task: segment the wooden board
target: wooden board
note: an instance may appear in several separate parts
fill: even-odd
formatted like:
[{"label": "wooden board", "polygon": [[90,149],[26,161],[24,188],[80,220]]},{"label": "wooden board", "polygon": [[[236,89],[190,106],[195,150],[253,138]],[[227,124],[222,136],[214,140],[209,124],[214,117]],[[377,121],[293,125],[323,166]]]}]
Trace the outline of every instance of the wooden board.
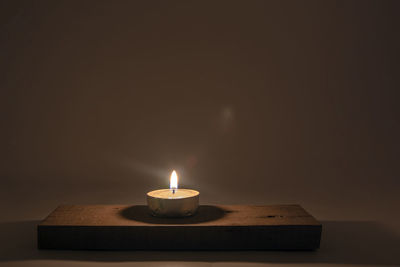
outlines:
[{"label": "wooden board", "polygon": [[196,215],[185,218],[157,218],[150,215],[147,206],[139,205],[132,206],[124,205],[61,205],[38,225],[38,248],[43,249],[91,249],[114,250],[233,250],[311,250],[319,248],[322,227],[320,223],[298,205],[245,206],[241,205],[227,206],[223,205],[207,206],[200,206]]}]

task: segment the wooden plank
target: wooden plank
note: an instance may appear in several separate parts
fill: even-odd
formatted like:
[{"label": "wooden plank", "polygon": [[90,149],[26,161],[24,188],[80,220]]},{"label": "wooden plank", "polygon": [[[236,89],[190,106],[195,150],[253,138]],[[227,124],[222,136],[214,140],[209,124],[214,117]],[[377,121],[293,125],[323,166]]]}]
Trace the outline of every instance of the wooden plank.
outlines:
[{"label": "wooden plank", "polygon": [[55,210],[43,221],[38,226],[38,245],[40,249],[93,249],[116,250],[172,250],[176,249],[193,250],[251,250],[310,250],[319,248],[322,227],[319,222],[298,205],[246,206],[242,205],[226,206],[228,205],[200,206],[197,214],[191,217],[183,218],[157,218],[150,215],[147,206],[138,205],[134,206],[122,205],[62,205]]}]

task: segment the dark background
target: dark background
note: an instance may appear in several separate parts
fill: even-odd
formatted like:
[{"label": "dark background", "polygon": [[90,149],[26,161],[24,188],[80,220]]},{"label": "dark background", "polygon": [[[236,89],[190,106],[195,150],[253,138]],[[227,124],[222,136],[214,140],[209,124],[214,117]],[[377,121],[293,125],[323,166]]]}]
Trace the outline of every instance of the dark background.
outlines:
[{"label": "dark background", "polygon": [[[3,234],[18,243],[1,248],[8,253],[0,257],[1,262],[46,259],[100,260],[98,255],[87,258],[86,254],[54,254],[35,251],[34,225],[61,203],[82,204],[144,204],[146,191],[168,187],[170,171],[178,170],[180,186],[200,190],[202,204],[300,204],[335,232],[324,231],[325,237],[336,236],[333,247],[342,249],[340,256],[329,249],[329,242],[314,256],[291,257],[293,262],[373,264],[400,264],[399,256],[390,253],[400,242],[399,188],[400,112],[399,102],[400,76],[399,1],[0,1],[0,176],[0,208]],[[116,256],[116,260],[217,262],[231,261],[284,262],[288,255],[232,257],[228,254],[184,254],[175,253],[176,257],[150,256],[134,257]],[[19,251],[19,240],[25,240],[26,252]],[[345,247],[351,239],[353,247]]]}]

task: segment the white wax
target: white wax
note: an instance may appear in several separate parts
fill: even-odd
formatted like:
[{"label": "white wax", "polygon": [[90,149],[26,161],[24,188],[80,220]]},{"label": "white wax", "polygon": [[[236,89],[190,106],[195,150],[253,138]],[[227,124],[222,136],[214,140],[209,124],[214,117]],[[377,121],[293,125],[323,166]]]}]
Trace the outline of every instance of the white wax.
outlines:
[{"label": "white wax", "polygon": [[166,199],[179,199],[195,197],[195,196],[199,195],[199,192],[195,190],[187,189],[176,189],[175,188],[174,193],[172,189],[159,189],[161,190],[156,190],[149,192],[148,191],[148,196],[155,198]]}]

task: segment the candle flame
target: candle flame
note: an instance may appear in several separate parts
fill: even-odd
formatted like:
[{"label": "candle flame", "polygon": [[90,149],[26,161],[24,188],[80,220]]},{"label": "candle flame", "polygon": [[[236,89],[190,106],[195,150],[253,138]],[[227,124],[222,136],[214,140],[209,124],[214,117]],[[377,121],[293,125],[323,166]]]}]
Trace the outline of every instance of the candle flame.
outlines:
[{"label": "candle flame", "polygon": [[175,170],[174,169],[170,177],[170,189],[177,189],[178,187],[178,178],[177,174]]}]

